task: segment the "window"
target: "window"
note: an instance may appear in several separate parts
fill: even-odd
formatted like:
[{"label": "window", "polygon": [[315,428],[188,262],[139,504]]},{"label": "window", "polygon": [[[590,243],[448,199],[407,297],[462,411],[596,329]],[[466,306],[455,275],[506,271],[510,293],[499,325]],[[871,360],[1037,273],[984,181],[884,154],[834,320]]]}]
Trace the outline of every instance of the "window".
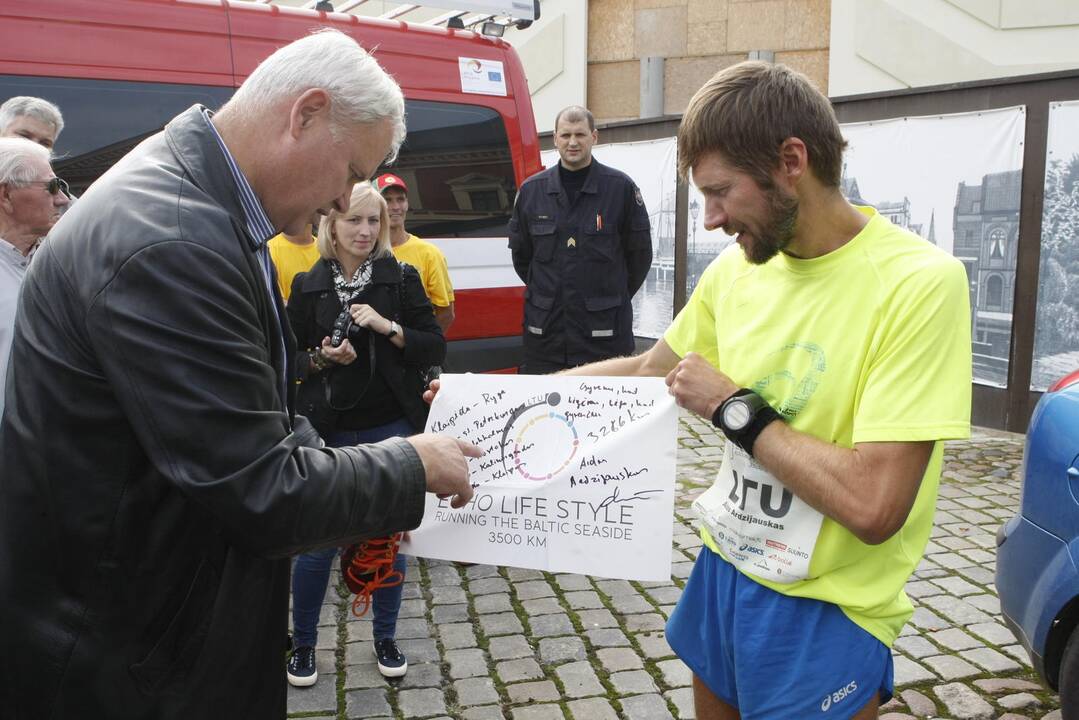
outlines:
[{"label": "window", "polygon": [[408,135],[391,170],[404,179],[409,188],[410,211],[406,222],[409,231],[421,237],[472,237],[505,236],[516,193],[516,181],[508,139],[502,119],[497,112],[487,107],[406,99]]},{"label": "window", "polygon": [[[392,171],[404,178],[409,187],[410,210],[407,228],[416,235],[434,237],[505,236],[516,193],[516,181],[507,133],[500,114],[485,106],[406,100],[408,135]],[[14,95],[33,95],[56,103],[64,113],[65,127],[58,141],[53,165],[57,175],[68,181],[75,195],[81,195],[89,185],[136,145],[193,104],[200,103],[215,111],[234,93],[231,87],[220,87],[42,77],[0,76],[0,101]]]},{"label": "window", "polygon": [[81,195],[88,186],[143,139],[158,131],[174,117],[197,102],[217,110],[232,94],[233,88],[137,82],[15,76],[0,76],[0,101],[16,95],[30,95],[44,98],[58,105],[63,113],[65,125],[56,145],[53,166],[57,175],[67,180],[76,195]]},{"label": "window", "polygon": [[991,275],[987,278],[986,287],[986,309],[999,310],[1003,308],[1003,278],[999,275]]},{"label": "window", "polygon": [[1007,234],[1005,229],[999,227],[993,229],[988,236],[990,247],[990,259],[1003,260],[1006,256],[1006,250]]},{"label": "window", "polygon": [[504,205],[500,201],[498,192],[494,190],[469,191],[469,198],[472,209],[478,211],[496,211],[504,209]]}]

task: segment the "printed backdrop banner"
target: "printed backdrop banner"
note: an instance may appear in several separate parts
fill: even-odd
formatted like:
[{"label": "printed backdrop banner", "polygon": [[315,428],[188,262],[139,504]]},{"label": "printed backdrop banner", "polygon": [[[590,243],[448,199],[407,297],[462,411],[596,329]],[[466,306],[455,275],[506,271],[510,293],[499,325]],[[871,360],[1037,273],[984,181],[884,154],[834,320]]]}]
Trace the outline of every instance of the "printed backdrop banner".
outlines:
[{"label": "printed backdrop banner", "polygon": [[662,378],[629,378],[445,374],[426,428],[473,443],[485,450],[483,457],[469,460],[474,496],[464,508],[454,510],[447,501],[429,495],[423,521],[401,551],[422,557],[644,581],[666,581],[670,575],[677,422],[677,409]]},{"label": "printed backdrop banner", "polygon": [[842,125],[843,136],[849,141],[841,183],[844,194],[855,204],[870,205],[898,225],[914,232],[962,260],[969,278],[975,382],[1004,388],[1007,382],[1018,238],[1025,108],[1019,107],[940,116],[911,117]]},{"label": "printed backdrop banner", "polygon": [[[614,144],[597,144],[593,149],[594,157],[602,163],[626,173],[638,186],[649,214],[652,235],[653,263],[645,282],[633,299],[634,321],[634,335],[658,340],[673,319],[676,170],[676,138],[670,137],[655,140]],[[542,152],[542,161],[546,167],[552,167],[560,160],[556,149]]]},{"label": "printed backdrop banner", "polygon": [[1050,103],[1040,261],[1031,390],[1043,391],[1056,381],[1079,367],[1079,101]]}]

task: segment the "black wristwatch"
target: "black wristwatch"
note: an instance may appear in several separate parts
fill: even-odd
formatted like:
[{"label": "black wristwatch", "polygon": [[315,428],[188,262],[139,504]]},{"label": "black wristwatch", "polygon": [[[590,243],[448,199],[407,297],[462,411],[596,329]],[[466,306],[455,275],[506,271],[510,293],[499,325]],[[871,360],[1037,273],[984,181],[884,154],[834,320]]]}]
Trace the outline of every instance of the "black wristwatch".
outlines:
[{"label": "black wristwatch", "polygon": [[713,414],[712,421],[715,426],[722,430],[725,436],[752,457],[753,444],[765,427],[774,421],[782,419],[781,415],[766,402],[761,396],[749,389],[743,387],[722,403]]}]

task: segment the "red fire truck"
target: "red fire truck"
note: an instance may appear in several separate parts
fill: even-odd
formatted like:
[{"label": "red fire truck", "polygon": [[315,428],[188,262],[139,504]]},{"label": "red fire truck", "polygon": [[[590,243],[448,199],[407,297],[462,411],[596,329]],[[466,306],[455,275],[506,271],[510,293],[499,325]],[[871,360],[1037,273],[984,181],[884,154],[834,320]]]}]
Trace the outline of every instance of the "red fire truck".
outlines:
[{"label": "red fire truck", "polygon": [[408,137],[393,170],[409,185],[409,231],[437,243],[448,257],[456,295],[456,320],[450,332],[449,370],[491,371],[515,367],[519,362],[523,288],[511,265],[505,231],[519,183],[542,168],[527,82],[516,52],[504,41],[471,32],[249,2],[225,0],[41,0],[34,2],[0,0],[0,102],[18,94],[45,98],[59,105],[67,123],[56,147],[55,171],[79,194],[130,149],[193,103],[219,108],[257,64],[277,48],[320,27],[334,27],[358,39],[398,81],[406,97]]}]

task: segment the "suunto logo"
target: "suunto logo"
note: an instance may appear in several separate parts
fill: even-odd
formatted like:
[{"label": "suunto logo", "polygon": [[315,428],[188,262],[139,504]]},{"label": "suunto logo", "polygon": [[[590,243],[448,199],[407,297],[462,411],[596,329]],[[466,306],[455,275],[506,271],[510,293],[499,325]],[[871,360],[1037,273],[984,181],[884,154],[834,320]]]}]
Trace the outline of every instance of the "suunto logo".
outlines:
[{"label": "suunto logo", "polygon": [[857,687],[856,681],[851,681],[849,684],[828,695],[825,696],[821,703],[820,707],[822,712],[827,712],[833,704],[837,704],[856,691]]}]

